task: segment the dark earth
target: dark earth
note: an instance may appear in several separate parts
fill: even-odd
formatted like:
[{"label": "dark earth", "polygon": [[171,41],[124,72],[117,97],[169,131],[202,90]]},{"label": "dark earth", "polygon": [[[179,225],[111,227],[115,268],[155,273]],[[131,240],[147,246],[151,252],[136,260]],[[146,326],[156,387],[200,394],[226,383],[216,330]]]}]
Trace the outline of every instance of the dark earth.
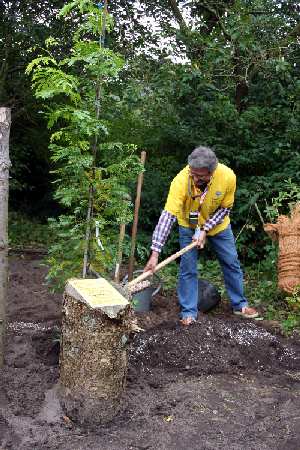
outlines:
[{"label": "dark earth", "polygon": [[176,298],[158,295],[154,301],[152,312],[138,316],[139,325],[146,330],[132,337],[126,390],[121,413],[110,423],[93,430],[79,427],[63,414],[56,393],[58,377],[59,334],[62,296],[50,293],[44,280],[47,269],[38,259],[22,255],[10,257],[8,319],[5,366],[0,372],[0,450],[86,450],[144,450],[149,449],[188,450],[192,449],[261,450],[300,450],[300,339],[296,335],[288,339],[269,323],[243,320],[232,316],[226,304],[221,304],[217,311],[201,316],[198,322],[186,329],[178,325]]}]

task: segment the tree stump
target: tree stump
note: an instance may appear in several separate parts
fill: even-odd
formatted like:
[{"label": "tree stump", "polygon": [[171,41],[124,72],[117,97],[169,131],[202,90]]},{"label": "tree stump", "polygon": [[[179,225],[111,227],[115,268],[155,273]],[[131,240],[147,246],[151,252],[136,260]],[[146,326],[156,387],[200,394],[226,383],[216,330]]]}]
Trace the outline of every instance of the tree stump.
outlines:
[{"label": "tree stump", "polygon": [[81,424],[90,425],[98,425],[109,421],[119,412],[121,405],[121,398],[124,388],[127,366],[127,345],[131,312],[130,304],[106,279],[75,279],[68,281],[64,295],[62,333],[62,337],[60,357],[60,380],[59,393],[61,404],[68,417]]},{"label": "tree stump", "polygon": [[293,293],[296,287],[300,285],[300,204],[297,204],[294,208],[291,214],[291,217],[280,215],[276,224],[265,224],[264,229],[271,238],[279,241],[278,270],[278,287],[289,294]]}]

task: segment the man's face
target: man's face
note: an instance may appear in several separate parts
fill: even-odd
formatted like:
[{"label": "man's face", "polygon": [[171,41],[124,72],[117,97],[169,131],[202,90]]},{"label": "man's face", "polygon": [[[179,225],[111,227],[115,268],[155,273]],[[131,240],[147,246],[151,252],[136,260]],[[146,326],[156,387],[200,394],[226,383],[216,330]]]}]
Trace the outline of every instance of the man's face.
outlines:
[{"label": "man's face", "polygon": [[210,180],[212,173],[207,170],[209,169],[205,168],[191,168],[190,166],[190,174],[192,178],[195,185],[195,186],[200,187],[201,187],[201,185],[207,184]]}]

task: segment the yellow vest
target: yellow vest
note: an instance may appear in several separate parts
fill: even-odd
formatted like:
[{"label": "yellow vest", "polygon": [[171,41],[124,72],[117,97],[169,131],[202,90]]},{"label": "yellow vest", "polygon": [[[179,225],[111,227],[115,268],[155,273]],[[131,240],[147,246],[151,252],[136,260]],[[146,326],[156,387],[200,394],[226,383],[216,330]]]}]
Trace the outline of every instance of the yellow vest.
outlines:
[{"label": "yellow vest", "polygon": [[[236,188],[236,177],[233,171],[225,165],[219,163],[213,173],[210,181],[208,185],[208,191],[199,212],[199,225],[203,226],[209,217],[213,215],[218,208],[232,208],[234,201],[234,196]],[[199,210],[199,199],[192,200],[192,196],[201,194],[201,190],[195,187],[192,178],[189,173],[189,165],[182,169],[173,180],[171,184],[164,210],[177,217],[178,224],[185,227],[195,228],[196,226],[189,223],[189,212]],[[208,232],[208,235],[212,236],[226,229],[230,222],[229,216],[226,216],[223,221]]]}]

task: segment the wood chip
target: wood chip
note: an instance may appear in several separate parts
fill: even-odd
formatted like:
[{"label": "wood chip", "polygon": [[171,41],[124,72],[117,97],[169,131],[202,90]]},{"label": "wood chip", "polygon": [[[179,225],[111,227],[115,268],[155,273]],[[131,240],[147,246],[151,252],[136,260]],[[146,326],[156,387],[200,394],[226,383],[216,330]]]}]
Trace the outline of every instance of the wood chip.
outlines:
[{"label": "wood chip", "polygon": [[131,294],[133,294],[143,290],[147,288],[151,285],[151,282],[149,280],[145,280],[138,283],[133,285],[134,286],[128,286],[128,289]]}]

